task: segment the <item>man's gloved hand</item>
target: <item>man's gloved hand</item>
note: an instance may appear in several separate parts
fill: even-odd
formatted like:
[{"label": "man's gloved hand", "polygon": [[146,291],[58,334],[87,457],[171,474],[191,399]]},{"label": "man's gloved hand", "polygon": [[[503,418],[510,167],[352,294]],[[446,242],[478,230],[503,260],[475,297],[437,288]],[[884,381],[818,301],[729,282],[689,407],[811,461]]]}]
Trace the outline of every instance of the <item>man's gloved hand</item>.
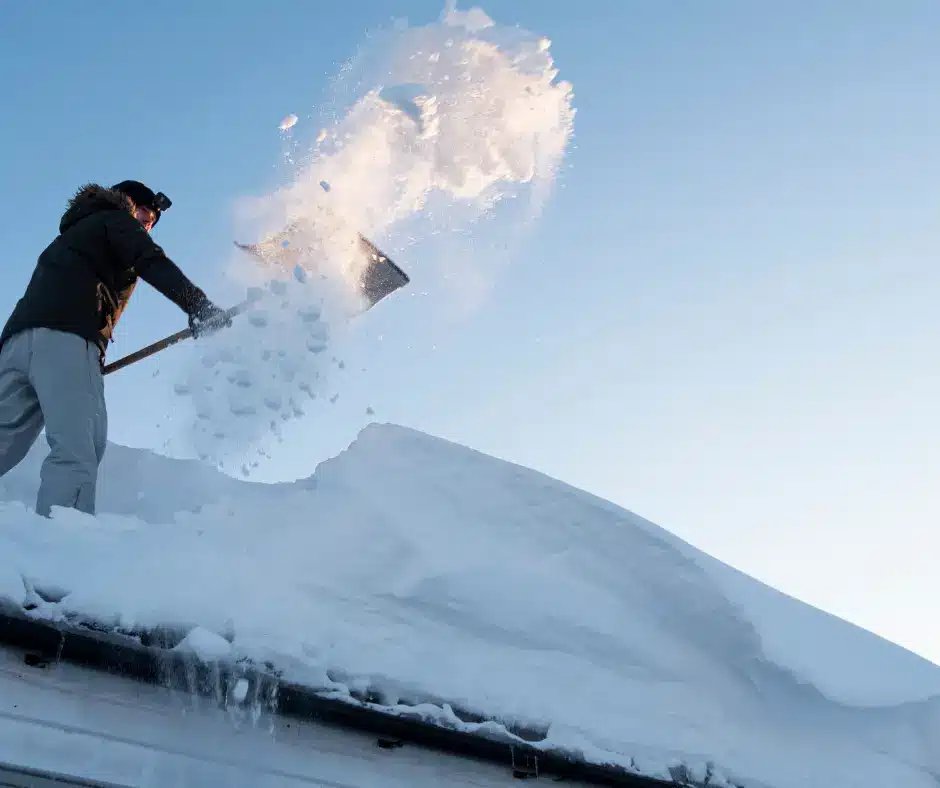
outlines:
[{"label": "man's gloved hand", "polygon": [[226,311],[221,309],[206,298],[189,316],[189,327],[194,338],[206,335],[232,325],[232,317]]}]

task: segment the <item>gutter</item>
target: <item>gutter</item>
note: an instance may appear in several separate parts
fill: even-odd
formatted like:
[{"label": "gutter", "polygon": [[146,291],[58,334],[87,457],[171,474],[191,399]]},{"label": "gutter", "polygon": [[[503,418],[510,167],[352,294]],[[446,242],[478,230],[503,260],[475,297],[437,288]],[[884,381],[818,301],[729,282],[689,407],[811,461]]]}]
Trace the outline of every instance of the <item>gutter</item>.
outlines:
[{"label": "gutter", "polygon": [[[516,779],[545,777],[619,788],[664,788],[692,784],[681,780],[665,781],[640,775],[618,765],[593,763],[561,753],[537,748],[518,736],[500,738],[445,727],[401,711],[391,712],[364,702],[331,696],[326,692],[283,680],[274,673],[238,663],[206,662],[192,655],[141,643],[136,637],[66,623],[40,620],[0,601],[0,644],[24,650],[26,664],[40,668],[61,661],[144,682],[230,702],[235,685],[248,683],[247,698],[271,700],[271,712],[281,717],[307,720],[375,735],[379,747],[395,749],[409,744],[502,766]],[[49,784],[98,785],[46,774]],[[17,782],[5,782],[0,764],[0,785],[21,785]]]}]

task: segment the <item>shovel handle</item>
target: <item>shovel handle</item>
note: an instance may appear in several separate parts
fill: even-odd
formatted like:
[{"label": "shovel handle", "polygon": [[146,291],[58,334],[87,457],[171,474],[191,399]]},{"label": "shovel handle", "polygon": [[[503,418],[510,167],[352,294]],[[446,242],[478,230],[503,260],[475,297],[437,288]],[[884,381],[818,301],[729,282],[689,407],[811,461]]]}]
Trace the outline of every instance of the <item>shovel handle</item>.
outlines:
[{"label": "shovel handle", "polygon": [[[151,356],[167,348],[193,336],[192,328],[187,328],[142,348],[119,359],[103,367],[103,374],[107,375],[124,368],[138,361]],[[245,301],[225,311],[226,317],[234,317],[247,309],[252,302]]]}]

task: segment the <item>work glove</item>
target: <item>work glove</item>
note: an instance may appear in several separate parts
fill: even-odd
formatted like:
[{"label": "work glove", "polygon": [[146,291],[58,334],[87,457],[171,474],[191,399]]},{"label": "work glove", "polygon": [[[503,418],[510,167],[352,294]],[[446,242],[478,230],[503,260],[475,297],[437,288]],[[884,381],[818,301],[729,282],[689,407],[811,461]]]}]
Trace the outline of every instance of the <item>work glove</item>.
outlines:
[{"label": "work glove", "polygon": [[206,298],[200,305],[189,314],[189,327],[194,338],[211,334],[221,329],[232,325],[232,317],[224,310],[219,308]]}]

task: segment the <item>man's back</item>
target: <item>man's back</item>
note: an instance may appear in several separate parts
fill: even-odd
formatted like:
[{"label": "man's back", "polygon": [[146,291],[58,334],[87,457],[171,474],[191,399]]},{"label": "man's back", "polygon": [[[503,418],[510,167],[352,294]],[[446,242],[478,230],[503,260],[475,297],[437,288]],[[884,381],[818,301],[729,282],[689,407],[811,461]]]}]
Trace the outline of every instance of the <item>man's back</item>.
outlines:
[{"label": "man's back", "polygon": [[59,225],[59,235],[40,255],[23,297],[18,301],[0,337],[0,476],[19,464],[45,427],[50,452],[43,463],[36,511],[48,517],[53,506],[72,507],[93,515],[98,471],[107,443],[107,418],[103,374],[104,353],[114,328],[140,276],[188,314],[192,331],[214,330],[231,319],[188,279],[151,238],[149,231],[171,204],[168,198],[137,181],[124,181],[109,189],[93,184],[83,186],[70,201]]},{"label": "man's back", "polygon": [[78,335],[98,345],[103,355],[140,275],[189,314],[206,301],[204,293],[193,285],[166,256],[133,214],[135,206],[123,193],[94,184],[81,187],[70,201],[59,225],[60,234],[40,255],[26,291],[15,307],[0,337],[0,344],[18,332],[31,328],[50,328]]},{"label": "man's back", "polygon": [[111,297],[115,302],[121,285],[132,288],[137,276],[128,270],[123,273],[109,242],[108,230],[125,216],[128,223],[136,224],[125,198],[102,187],[85,187],[71,201],[60,223],[60,235],[50,243],[40,255],[25,293],[17,304],[4,329],[0,342],[25,329],[40,327],[51,328],[76,334],[101,346],[106,344],[109,335],[103,299]]}]

